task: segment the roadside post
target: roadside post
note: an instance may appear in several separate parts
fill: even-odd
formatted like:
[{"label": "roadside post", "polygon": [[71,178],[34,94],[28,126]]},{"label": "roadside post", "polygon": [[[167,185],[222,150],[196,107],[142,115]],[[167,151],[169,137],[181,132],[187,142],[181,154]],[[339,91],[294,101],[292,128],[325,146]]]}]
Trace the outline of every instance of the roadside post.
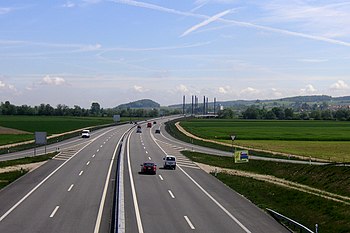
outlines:
[{"label": "roadside post", "polygon": [[232,135],[230,136],[232,141],[231,145],[231,149],[233,158],[233,161],[235,161],[235,150],[233,144],[233,143],[235,139],[236,135]]}]

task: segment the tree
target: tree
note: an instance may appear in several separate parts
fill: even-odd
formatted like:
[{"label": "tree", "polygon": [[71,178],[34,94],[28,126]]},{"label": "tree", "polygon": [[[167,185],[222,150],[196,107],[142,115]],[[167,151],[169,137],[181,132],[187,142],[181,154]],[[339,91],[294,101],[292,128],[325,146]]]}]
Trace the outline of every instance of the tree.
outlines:
[{"label": "tree", "polygon": [[100,109],[100,104],[96,102],[93,102],[91,106],[90,111],[92,115],[98,116],[100,113],[101,107]]},{"label": "tree", "polygon": [[286,121],[287,120],[292,120],[294,117],[294,113],[292,108],[286,108],[285,110],[284,108],[284,113]]}]

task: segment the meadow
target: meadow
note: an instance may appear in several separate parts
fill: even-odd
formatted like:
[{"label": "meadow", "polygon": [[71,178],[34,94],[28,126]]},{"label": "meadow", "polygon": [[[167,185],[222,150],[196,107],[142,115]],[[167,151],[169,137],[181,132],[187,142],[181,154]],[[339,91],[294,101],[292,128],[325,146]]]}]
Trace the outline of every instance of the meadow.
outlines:
[{"label": "meadow", "polygon": [[200,137],[213,140],[224,142],[231,144],[232,142],[230,135],[236,135],[234,143],[235,145],[271,151],[303,156],[323,159],[341,162],[350,162],[350,122],[328,121],[283,121],[251,120],[233,120],[211,119],[192,119],[181,122],[181,126],[193,134]]}]

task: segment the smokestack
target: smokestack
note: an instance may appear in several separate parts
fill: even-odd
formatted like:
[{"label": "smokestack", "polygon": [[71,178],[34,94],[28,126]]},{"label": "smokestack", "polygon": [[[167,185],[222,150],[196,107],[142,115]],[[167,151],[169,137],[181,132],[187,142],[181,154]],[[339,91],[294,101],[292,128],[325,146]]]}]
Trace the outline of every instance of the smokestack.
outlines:
[{"label": "smokestack", "polygon": [[208,113],[209,105],[209,101],[207,96],[206,101],[206,116]]},{"label": "smokestack", "polygon": [[205,95],[203,98],[203,115],[205,115],[205,110],[206,106],[205,102],[206,100]]},{"label": "smokestack", "polygon": [[216,113],[216,98],[214,96],[214,116]]},{"label": "smokestack", "polygon": [[195,114],[194,113],[194,97],[192,94],[192,97],[191,101],[192,99],[191,106],[191,115]]},{"label": "smokestack", "polygon": [[185,95],[183,95],[183,115],[185,115]]}]

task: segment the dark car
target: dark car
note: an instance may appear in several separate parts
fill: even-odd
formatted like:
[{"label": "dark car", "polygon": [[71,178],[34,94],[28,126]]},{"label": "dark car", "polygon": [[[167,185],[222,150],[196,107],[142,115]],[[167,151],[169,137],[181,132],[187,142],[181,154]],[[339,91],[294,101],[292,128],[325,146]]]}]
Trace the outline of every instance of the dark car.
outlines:
[{"label": "dark car", "polygon": [[137,133],[142,133],[141,128],[137,128],[136,134]]},{"label": "dark car", "polygon": [[145,162],[139,166],[141,166],[141,173],[146,174],[156,174],[156,169],[157,165],[155,163],[151,162]]},{"label": "dark car", "polygon": [[153,124],[157,124],[156,120],[155,122],[154,120]]},{"label": "dark car", "polygon": [[155,132],[156,134],[160,134],[160,129],[156,129]]},{"label": "dark car", "polygon": [[141,126],[139,125],[136,126],[138,127],[136,128],[141,129]]}]

